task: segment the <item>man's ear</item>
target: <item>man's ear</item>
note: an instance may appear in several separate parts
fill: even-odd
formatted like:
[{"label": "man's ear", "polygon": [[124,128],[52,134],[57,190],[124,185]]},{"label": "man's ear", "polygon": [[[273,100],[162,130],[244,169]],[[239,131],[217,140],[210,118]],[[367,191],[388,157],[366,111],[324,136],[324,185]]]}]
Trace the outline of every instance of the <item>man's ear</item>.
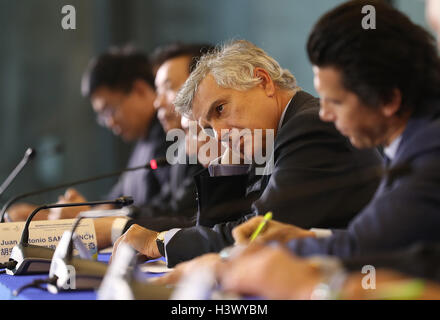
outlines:
[{"label": "man's ear", "polygon": [[154,89],[149,86],[145,81],[138,79],[139,80],[135,80],[132,87],[132,91],[139,95],[144,96],[149,94],[154,93]]},{"label": "man's ear", "polygon": [[401,109],[402,97],[401,93],[399,89],[395,88],[396,89],[393,89],[392,97],[389,102],[385,103],[382,107],[382,112],[384,116],[389,117],[393,116],[394,115]]},{"label": "man's ear", "polygon": [[269,97],[273,97],[275,94],[275,85],[269,74],[265,69],[258,67],[254,69],[254,76],[257,78],[261,79],[261,81],[259,84],[260,87],[264,89],[266,93]]}]

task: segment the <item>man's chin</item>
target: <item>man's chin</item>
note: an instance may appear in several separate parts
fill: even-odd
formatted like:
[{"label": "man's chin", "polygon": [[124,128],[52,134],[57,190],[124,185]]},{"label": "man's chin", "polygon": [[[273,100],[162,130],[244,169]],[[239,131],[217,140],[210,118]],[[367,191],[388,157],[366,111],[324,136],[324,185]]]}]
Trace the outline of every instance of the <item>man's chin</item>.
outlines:
[{"label": "man's chin", "polygon": [[364,149],[371,148],[375,147],[375,145],[369,141],[370,140],[354,137],[349,137],[350,142],[355,148],[360,149]]},{"label": "man's chin", "polygon": [[170,130],[177,129],[181,129],[183,130],[179,121],[179,123],[169,122],[164,120],[160,120],[159,118],[159,122],[160,122],[163,129],[167,134]]},{"label": "man's chin", "polygon": [[117,134],[117,136],[119,136],[124,142],[129,143],[133,142],[134,141],[138,139],[132,135],[126,134],[124,134],[120,133],[122,134]]}]

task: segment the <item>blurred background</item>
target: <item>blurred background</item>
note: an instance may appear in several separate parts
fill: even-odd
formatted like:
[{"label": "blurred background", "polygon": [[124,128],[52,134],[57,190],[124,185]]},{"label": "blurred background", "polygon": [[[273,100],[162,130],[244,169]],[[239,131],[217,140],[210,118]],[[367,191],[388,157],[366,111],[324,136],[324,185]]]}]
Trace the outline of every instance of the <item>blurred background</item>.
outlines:
[{"label": "blurred background", "polygon": [[[156,46],[175,41],[220,43],[232,39],[247,39],[260,46],[287,68],[293,72],[302,88],[314,94],[311,66],[306,57],[305,44],[309,31],[321,14],[344,1],[337,0],[164,0],[60,0],[0,0],[0,184],[22,158],[26,147],[35,147],[40,154],[21,174],[0,200],[2,204],[12,195],[56,184],[107,172],[125,167],[131,146],[124,143],[105,128],[98,126],[89,101],[81,97],[80,90],[81,75],[90,58],[105,51],[111,45],[132,44],[149,54]],[[413,21],[427,28],[424,16],[424,2],[420,0],[394,0],[389,2],[410,16]],[[108,179],[80,186],[78,190],[91,200],[99,199],[116,180]],[[61,8],[65,5],[73,5],[76,10],[76,30],[63,30],[61,26],[62,15]],[[55,202],[60,191],[30,199],[37,203]]]}]

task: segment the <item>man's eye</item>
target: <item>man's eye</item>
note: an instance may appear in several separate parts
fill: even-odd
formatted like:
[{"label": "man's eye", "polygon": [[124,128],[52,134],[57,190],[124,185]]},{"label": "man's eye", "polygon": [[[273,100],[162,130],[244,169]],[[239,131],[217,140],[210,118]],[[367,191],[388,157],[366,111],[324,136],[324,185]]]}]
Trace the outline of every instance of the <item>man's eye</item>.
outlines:
[{"label": "man's eye", "polygon": [[219,113],[222,113],[224,108],[224,105],[220,105],[216,107],[216,111]]}]

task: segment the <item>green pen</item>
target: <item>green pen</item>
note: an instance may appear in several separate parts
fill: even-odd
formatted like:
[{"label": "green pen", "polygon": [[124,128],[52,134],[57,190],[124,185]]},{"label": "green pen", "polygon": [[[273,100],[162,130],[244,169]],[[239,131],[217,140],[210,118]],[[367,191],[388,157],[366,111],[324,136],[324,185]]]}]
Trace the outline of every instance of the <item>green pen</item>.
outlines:
[{"label": "green pen", "polygon": [[257,228],[253,233],[250,238],[250,242],[254,241],[256,237],[260,234],[262,230],[267,223],[268,222],[272,219],[272,212],[268,211],[264,216],[263,221],[259,224]]}]

